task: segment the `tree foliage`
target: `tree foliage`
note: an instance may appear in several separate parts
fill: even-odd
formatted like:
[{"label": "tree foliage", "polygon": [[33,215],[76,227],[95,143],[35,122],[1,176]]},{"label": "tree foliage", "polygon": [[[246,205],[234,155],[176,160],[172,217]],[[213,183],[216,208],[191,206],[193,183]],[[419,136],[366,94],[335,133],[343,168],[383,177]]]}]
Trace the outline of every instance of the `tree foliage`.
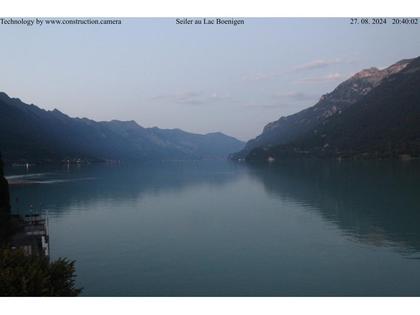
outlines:
[{"label": "tree foliage", "polygon": [[61,258],[53,262],[49,262],[47,258],[42,256],[31,256],[25,255],[22,250],[0,249],[0,296],[79,296],[81,289],[75,287],[75,270],[74,261]]}]

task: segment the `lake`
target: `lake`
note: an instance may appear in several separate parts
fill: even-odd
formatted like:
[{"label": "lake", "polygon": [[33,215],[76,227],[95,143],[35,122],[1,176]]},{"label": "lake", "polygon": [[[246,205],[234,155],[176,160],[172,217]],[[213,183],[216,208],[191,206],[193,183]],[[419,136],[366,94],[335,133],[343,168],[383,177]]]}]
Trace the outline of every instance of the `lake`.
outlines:
[{"label": "lake", "polygon": [[76,261],[77,281],[85,296],[359,296],[420,295],[420,161],[340,161],[295,160],[259,165],[221,161],[158,162],[135,165],[92,165],[48,167],[10,168],[5,171],[10,183],[14,213],[48,212],[49,220],[51,258],[66,257]]}]

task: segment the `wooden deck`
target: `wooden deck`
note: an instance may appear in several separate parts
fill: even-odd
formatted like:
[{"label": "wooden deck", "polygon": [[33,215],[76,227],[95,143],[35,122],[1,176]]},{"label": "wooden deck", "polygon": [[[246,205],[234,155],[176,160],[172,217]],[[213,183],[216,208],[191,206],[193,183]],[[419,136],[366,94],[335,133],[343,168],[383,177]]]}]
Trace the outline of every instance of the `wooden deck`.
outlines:
[{"label": "wooden deck", "polygon": [[10,245],[12,249],[21,249],[28,255],[41,255],[49,258],[49,244],[48,221],[48,217],[43,215],[32,214],[19,217],[21,224],[20,228],[16,232],[11,238]]}]

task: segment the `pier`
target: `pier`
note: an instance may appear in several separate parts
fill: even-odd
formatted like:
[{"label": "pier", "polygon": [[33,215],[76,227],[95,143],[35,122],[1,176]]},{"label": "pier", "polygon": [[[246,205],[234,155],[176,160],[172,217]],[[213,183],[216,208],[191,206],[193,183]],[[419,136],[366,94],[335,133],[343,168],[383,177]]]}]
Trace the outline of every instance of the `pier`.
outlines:
[{"label": "pier", "polygon": [[35,255],[49,257],[49,242],[48,219],[48,215],[32,214],[27,215],[14,217],[19,221],[19,227],[11,238],[10,241],[10,247],[13,249],[22,249],[26,255]]}]

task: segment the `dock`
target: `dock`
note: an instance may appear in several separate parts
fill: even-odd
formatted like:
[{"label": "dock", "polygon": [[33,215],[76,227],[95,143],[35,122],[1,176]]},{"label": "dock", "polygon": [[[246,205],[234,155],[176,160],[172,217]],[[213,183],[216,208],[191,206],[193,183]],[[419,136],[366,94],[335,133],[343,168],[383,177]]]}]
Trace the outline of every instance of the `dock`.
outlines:
[{"label": "dock", "polygon": [[26,255],[31,255],[44,256],[49,258],[49,242],[48,219],[48,215],[32,214],[28,214],[30,215],[19,216],[20,225],[18,230],[16,232],[11,238],[10,243],[10,247],[13,249],[22,249]]}]

